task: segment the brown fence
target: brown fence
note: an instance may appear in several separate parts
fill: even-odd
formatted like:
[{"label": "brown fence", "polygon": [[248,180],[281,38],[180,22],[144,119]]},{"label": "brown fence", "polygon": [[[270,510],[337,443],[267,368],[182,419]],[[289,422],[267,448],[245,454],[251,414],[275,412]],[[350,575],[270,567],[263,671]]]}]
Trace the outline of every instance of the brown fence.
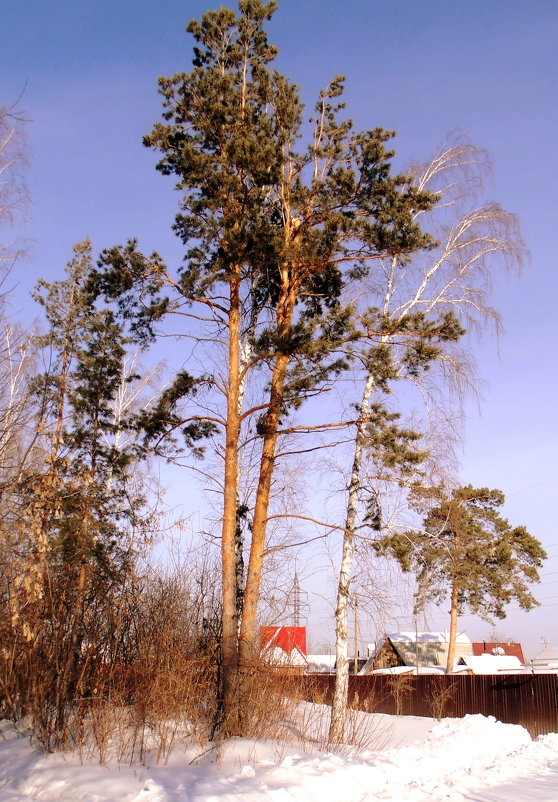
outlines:
[{"label": "brown fence", "polygon": [[[493,716],[500,721],[524,726],[533,737],[551,732],[558,732],[558,675],[420,675],[391,675],[355,676],[349,677],[349,705],[354,708],[371,712],[432,717],[462,717],[466,715],[479,713],[487,716]],[[332,675],[309,675],[301,677],[304,695],[307,700],[331,703],[334,679]]]}]

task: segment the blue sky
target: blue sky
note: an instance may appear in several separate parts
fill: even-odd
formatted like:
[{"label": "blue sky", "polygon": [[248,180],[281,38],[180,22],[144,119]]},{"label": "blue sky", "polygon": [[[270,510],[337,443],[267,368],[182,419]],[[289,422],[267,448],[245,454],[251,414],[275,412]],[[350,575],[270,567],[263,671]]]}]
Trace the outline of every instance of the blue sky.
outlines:
[{"label": "blue sky", "polygon": [[[530,258],[522,278],[496,278],[494,301],[503,318],[505,333],[498,343],[491,336],[475,347],[480,375],[486,380],[481,407],[471,400],[462,467],[463,481],[500,488],[507,494],[506,512],[513,523],[524,523],[546,546],[551,557],[538,594],[545,606],[527,615],[513,610],[497,630],[525,641],[529,655],[536,653],[541,636],[558,644],[558,536],[554,503],[558,488],[556,408],[558,359],[556,353],[558,190],[558,7],[554,0],[504,0],[455,2],[400,0],[283,0],[269,27],[271,40],[279,46],[278,68],[302,86],[303,99],[311,106],[317,93],[337,72],[347,75],[347,110],[358,128],[381,126],[397,130],[398,164],[427,158],[448,133],[456,130],[491,153],[495,175],[484,194],[518,215]],[[27,296],[37,277],[59,277],[74,243],[89,235],[96,251],[137,234],[145,250],[155,248],[171,259],[180,253],[169,231],[176,200],[169,182],[154,172],[154,155],[141,146],[141,137],[160,115],[156,77],[190,67],[191,43],[184,31],[186,21],[213,6],[199,0],[109,0],[22,0],[4,6],[0,80],[0,104],[11,104],[25,90],[19,106],[25,111],[30,149],[29,185],[32,201],[24,233],[32,243],[29,256],[15,270],[14,314],[28,320],[36,314]],[[488,629],[466,618],[463,624],[480,636]],[[433,627],[446,625],[445,611],[432,615]]]}]

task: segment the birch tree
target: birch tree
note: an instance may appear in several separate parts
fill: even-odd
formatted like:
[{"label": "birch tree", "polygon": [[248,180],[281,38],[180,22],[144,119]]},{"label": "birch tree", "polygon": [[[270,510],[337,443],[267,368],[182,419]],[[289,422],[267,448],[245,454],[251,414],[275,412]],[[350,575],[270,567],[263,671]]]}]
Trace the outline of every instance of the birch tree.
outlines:
[{"label": "birch tree", "polygon": [[[424,403],[428,427],[437,427],[439,419],[457,418],[459,413],[448,391],[457,391],[457,398],[470,387],[469,357],[454,345],[466,329],[480,329],[489,321],[499,328],[499,317],[488,298],[494,275],[504,268],[520,264],[524,251],[516,218],[495,203],[474,205],[483,180],[490,167],[484,151],[464,142],[456,142],[443,147],[427,165],[410,169],[416,189],[434,192],[439,200],[431,211],[419,210],[415,217],[439,244],[433,249],[418,251],[408,260],[397,255],[381,261],[381,271],[368,295],[375,299],[387,332],[357,357],[361,372],[362,392],[355,429],[352,467],[348,489],[336,612],[336,651],[337,669],[329,737],[331,742],[342,741],[348,690],[348,607],[355,549],[359,529],[368,525],[364,475],[367,453],[375,456],[382,476],[398,465],[398,448],[394,439],[391,448],[380,453],[374,433],[375,404],[385,405],[395,384],[404,379],[416,384]],[[409,473],[410,464],[403,461],[398,467]],[[451,447],[448,443],[443,459],[447,459]]]},{"label": "birch tree", "polygon": [[[31,405],[29,401],[29,380],[33,358],[33,350],[30,338],[20,327],[9,320],[6,311],[6,297],[0,293],[0,319],[3,325],[3,332],[0,344],[0,496],[12,484],[25,458],[25,452],[29,445],[27,436]],[[17,220],[24,216],[28,203],[28,194],[23,174],[27,164],[24,132],[21,120],[15,107],[0,107],[0,288],[21,247],[14,239],[10,240],[10,232]]]}]

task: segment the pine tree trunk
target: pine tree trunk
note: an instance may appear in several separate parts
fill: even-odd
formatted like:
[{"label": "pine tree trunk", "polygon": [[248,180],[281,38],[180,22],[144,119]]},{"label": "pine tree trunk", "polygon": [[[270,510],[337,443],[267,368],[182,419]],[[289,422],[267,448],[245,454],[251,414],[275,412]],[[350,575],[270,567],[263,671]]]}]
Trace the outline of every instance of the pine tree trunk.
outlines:
[{"label": "pine tree trunk", "polygon": [[238,648],[236,527],[238,482],[238,444],[240,428],[239,413],[239,359],[240,337],[240,277],[238,269],[235,276],[230,282],[229,344],[227,413],[225,452],[224,497],[221,552],[222,562],[222,636],[221,649],[222,671],[222,708],[220,716],[228,734],[236,734],[238,727],[237,680]]},{"label": "pine tree trunk", "polygon": [[455,649],[457,630],[457,621],[458,617],[457,613],[458,595],[458,587],[454,584],[452,588],[451,597],[450,620],[450,626],[446,672],[448,674],[452,674],[454,669]]},{"label": "pine tree trunk", "polygon": [[358,507],[361,476],[362,459],[369,408],[369,402],[374,384],[372,376],[368,376],[365,386],[355,440],[355,448],[351,479],[348,491],[347,506],[341,565],[339,576],[335,617],[336,621],[336,670],[329,732],[328,739],[329,743],[339,743],[343,741],[345,729],[348,694],[349,667],[348,650],[348,617],[349,591],[354,555],[354,533]]},{"label": "pine tree trunk", "polygon": [[239,650],[241,666],[249,666],[256,656],[256,617],[263,565],[268,508],[275,457],[279,420],[283,396],[285,378],[290,356],[282,355],[276,359],[271,385],[270,401],[266,417],[265,429],[260,466],[260,470],[255,502],[251,546],[245,588],[243,610],[240,632],[240,642]]},{"label": "pine tree trunk", "polygon": [[[284,395],[285,382],[290,359],[290,354],[280,353],[275,360],[271,381],[268,409],[266,413],[259,476],[255,500],[250,553],[247,571],[241,624],[240,629],[239,660],[242,667],[250,665],[257,656],[256,639],[256,618],[263,566],[270,492],[274,466],[279,424]],[[281,294],[277,307],[277,330],[280,337],[288,338],[296,300],[296,285],[292,278],[292,265],[282,265],[282,287]],[[288,226],[285,233],[289,237]]]}]

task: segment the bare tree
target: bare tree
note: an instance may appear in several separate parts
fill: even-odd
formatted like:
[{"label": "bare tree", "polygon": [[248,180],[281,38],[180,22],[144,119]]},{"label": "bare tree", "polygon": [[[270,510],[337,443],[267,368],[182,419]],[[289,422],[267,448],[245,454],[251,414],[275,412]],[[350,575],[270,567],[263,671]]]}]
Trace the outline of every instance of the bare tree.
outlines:
[{"label": "bare tree", "polygon": [[[424,320],[441,320],[450,313],[463,328],[479,330],[490,321],[499,328],[499,316],[488,300],[493,277],[501,268],[520,265],[525,252],[516,218],[494,203],[473,205],[489,166],[485,152],[466,142],[455,142],[441,148],[429,163],[411,170],[417,188],[437,193],[438,202],[432,211],[416,212],[424,229],[431,232],[438,244],[434,249],[424,250],[407,259],[396,257],[382,261],[382,272],[369,292],[385,320],[404,324],[419,315]],[[473,384],[470,357],[454,345],[454,339],[439,340],[432,351],[420,353],[420,338],[403,337],[398,333],[383,335],[375,350],[360,354],[362,390],[354,438],[352,469],[347,491],[347,503],[337,595],[336,622],[336,648],[337,670],[329,737],[331,742],[339,742],[343,737],[348,686],[348,607],[355,552],[355,539],[370,522],[370,506],[379,505],[375,489],[367,489],[364,474],[367,452],[372,451],[378,459],[378,444],[369,433],[374,421],[374,399],[383,398],[390,392],[391,384],[404,378],[414,382],[424,400],[428,426],[433,427],[458,416],[456,407],[448,414],[448,389],[456,399]],[[448,443],[445,459],[452,449]]]},{"label": "bare tree", "polygon": [[[0,294],[0,318],[4,329],[0,346],[0,492],[11,482],[18,462],[21,468],[22,451],[29,414],[29,388],[28,383],[32,349],[30,339],[19,327],[8,321],[6,316],[5,295]],[[24,213],[28,203],[28,195],[23,174],[27,163],[23,120],[15,106],[0,106],[0,287],[22,247],[16,240],[10,238],[8,232]]]},{"label": "bare tree", "polygon": [[[17,111],[16,106],[0,106],[0,230],[11,228],[19,216],[23,215],[28,203],[28,194],[23,175],[27,162],[22,116]],[[22,250],[22,246],[17,238],[5,238],[3,233],[0,242],[0,269],[8,270]]]}]

